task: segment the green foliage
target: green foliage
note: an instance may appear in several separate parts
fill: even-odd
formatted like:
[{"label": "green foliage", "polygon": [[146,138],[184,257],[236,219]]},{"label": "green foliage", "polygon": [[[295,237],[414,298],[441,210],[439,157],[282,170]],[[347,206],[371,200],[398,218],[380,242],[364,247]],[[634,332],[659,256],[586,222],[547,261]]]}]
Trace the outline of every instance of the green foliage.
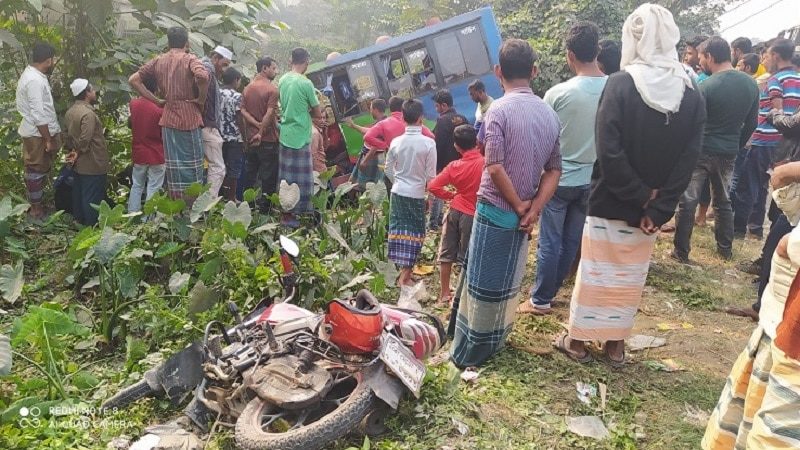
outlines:
[{"label": "green foliage", "polygon": [[76,322],[56,304],[48,303],[41,306],[30,306],[27,313],[15,323],[14,332],[11,343],[13,347],[19,349],[26,348],[26,354],[33,364],[41,363],[37,366],[47,376],[51,387],[55,389],[63,400],[67,398],[66,392],[64,388],[64,375],[67,370],[67,337],[87,336],[89,330]]}]

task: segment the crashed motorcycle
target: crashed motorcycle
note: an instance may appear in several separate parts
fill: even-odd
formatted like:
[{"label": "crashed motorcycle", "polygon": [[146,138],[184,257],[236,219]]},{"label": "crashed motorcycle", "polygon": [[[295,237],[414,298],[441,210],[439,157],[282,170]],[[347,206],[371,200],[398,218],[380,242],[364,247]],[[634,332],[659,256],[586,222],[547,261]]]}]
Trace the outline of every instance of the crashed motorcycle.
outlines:
[{"label": "crashed motorcycle", "polygon": [[380,304],[368,290],[362,290],[353,298],[331,300],[319,315],[291,303],[298,295],[298,277],[294,263],[300,250],[292,239],[280,236],[281,282],[284,289],[284,301],[263,300],[243,319],[232,301],[228,308],[236,323],[232,328],[214,320],[206,326],[203,340],[188,347],[145,374],[141,381],[123,390],[103,404],[102,408],[122,408],[143,397],[158,396],[180,404],[193,392],[193,398],[183,412],[200,431],[208,432],[213,423],[233,428],[237,445],[246,450],[282,449],[319,449],[353,431],[374,434],[382,432],[384,417],[396,407],[406,391],[418,398],[426,370],[422,360],[440,349],[446,338],[442,323],[435,316]]}]

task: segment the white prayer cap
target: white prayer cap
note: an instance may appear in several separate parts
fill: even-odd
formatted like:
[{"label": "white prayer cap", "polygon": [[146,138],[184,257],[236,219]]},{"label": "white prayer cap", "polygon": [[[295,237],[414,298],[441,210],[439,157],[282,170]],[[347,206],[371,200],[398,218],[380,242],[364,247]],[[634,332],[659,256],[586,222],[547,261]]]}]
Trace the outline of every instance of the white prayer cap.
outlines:
[{"label": "white prayer cap", "polygon": [[89,84],[88,80],[81,78],[77,78],[70,84],[70,88],[72,93],[75,97],[82,93],[86,89]]},{"label": "white prayer cap", "polygon": [[231,60],[233,59],[233,53],[228,49],[222,46],[216,46],[213,51],[221,56],[226,59]]}]

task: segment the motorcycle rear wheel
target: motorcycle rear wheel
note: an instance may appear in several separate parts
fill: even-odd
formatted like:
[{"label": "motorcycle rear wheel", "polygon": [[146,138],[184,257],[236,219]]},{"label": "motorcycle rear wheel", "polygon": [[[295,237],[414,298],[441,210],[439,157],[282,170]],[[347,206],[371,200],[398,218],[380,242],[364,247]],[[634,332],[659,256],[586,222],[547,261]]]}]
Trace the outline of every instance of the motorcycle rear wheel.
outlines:
[{"label": "motorcycle rear wheel", "polygon": [[377,399],[370,388],[364,381],[362,373],[348,374],[336,381],[334,386],[319,406],[307,410],[295,411],[284,410],[257,397],[249,402],[237,420],[235,428],[236,445],[245,450],[317,450],[355,430],[372,409]]}]

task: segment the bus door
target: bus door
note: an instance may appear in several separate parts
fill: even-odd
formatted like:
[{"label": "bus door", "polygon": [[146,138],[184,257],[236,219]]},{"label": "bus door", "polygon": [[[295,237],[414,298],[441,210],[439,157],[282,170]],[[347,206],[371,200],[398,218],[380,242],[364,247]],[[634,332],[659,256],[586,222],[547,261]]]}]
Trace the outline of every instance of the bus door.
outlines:
[{"label": "bus door", "polygon": [[[370,125],[373,121],[370,112],[370,104],[373,99],[380,97],[380,88],[376,80],[372,59],[366,58],[346,65],[335,67],[331,71],[326,73],[326,88],[330,90],[330,96],[339,121],[349,118],[359,125]],[[346,143],[347,151],[352,160],[357,156],[363,144],[363,136],[355,130],[348,127],[340,127]]]}]

